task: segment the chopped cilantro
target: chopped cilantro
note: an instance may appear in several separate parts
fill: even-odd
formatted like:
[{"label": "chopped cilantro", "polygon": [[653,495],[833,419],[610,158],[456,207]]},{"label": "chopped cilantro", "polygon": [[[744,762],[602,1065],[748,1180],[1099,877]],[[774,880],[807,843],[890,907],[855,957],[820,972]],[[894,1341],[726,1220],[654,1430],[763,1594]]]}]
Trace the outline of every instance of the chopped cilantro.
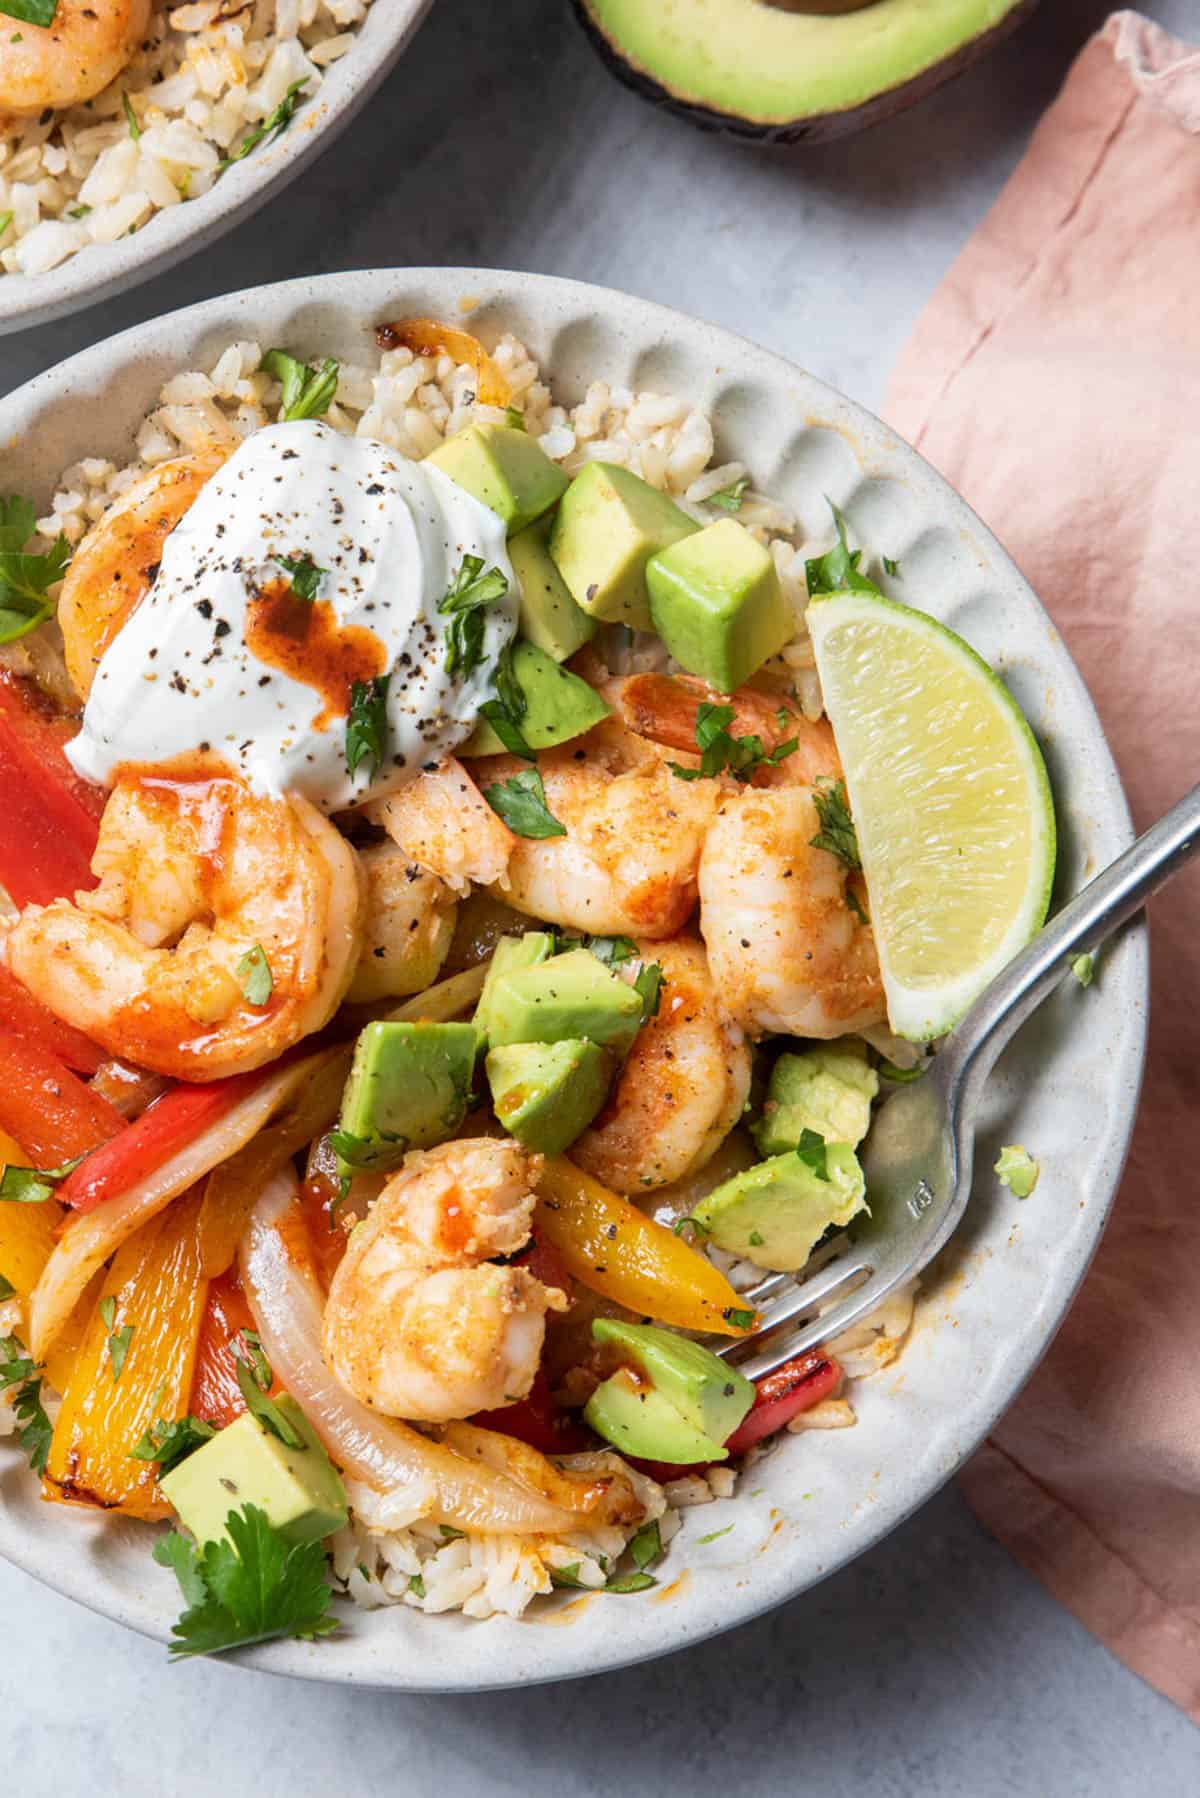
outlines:
[{"label": "chopped cilantro", "polygon": [[[484,661],[485,609],[493,600],[503,597],[508,592],[508,579],[498,567],[485,570],[483,557],[465,555],[454,581],[438,603],[438,613],[450,617],[446,629],[446,671],[448,675],[469,676]],[[506,692],[499,693],[517,724],[524,714],[526,698],[509,670]],[[500,676],[498,672],[496,689],[500,692]]]},{"label": "chopped cilantro", "polygon": [[565,828],[550,812],[541,775],[535,767],[523,770],[501,783],[493,784],[483,790],[483,797],[515,834],[528,839],[542,839],[567,835]]},{"label": "chopped cilantro", "polygon": [[662,1558],[664,1552],[658,1520],[651,1520],[642,1526],[629,1541],[628,1548],[636,1568],[641,1572]]},{"label": "chopped cilantro", "polygon": [[700,769],[689,769],[673,762],[669,763],[672,772],[679,778],[689,781],[704,778],[713,778],[726,771],[743,783],[748,782],[757,769],[778,764],[795,752],[799,740],[793,737],[767,753],[759,734],[732,737],[727,728],[736,715],[733,706],[706,703],[699,704],[695,729],[696,743],[701,752]]},{"label": "chopped cilantro", "polygon": [[[304,1439],[275,1401],[270,1398],[261,1383],[257,1371],[252,1369],[250,1364],[239,1356],[236,1361],[236,1374],[238,1385],[247,1408],[263,1428],[278,1438],[285,1447],[295,1450],[305,1447]],[[271,1385],[269,1366],[267,1366],[267,1386]]]},{"label": "chopped cilantro", "polygon": [[259,368],[280,381],[282,388],[282,413],[285,423],[322,416],[335,398],[340,364],[327,357],[317,369],[280,348],[272,348],[263,358]]},{"label": "chopped cilantro", "polygon": [[677,1219],[673,1226],[673,1234],[682,1237],[686,1229],[690,1229],[696,1236],[707,1236],[711,1234],[710,1226],[703,1220],[690,1215],[684,1215]]},{"label": "chopped cilantro", "polygon": [[438,1529],[444,1541],[449,1541],[466,1538],[467,1532],[446,1524],[441,1524]]},{"label": "chopped cilantro", "polygon": [[607,1580],[605,1590],[614,1593],[637,1593],[654,1587],[658,1583],[656,1578],[643,1570],[631,1573],[614,1575]]},{"label": "chopped cilantro", "polygon": [[273,1373],[269,1362],[262,1348],[261,1341],[256,1331],[246,1328],[239,1332],[238,1338],[243,1352],[237,1357],[247,1362],[257,1386],[263,1392],[268,1392],[273,1382]]},{"label": "chopped cilantro", "polygon": [[197,1549],[177,1531],[157,1542],[154,1560],[175,1570],[187,1607],[173,1628],[172,1658],[222,1651],[280,1637],[316,1638],[338,1627],[328,1611],[331,1594],[323,1545],[318,1542],[292,1543],[272,1527],[262,1510],[250,1503],[226,1517],[226,1535]]},{"label": "chopped cilantro", "polygon": [[881,556],[882,565],[885,571],[889,576],[900,577],[900,567],[898,561],[887,556]]},{"label": "chopped cilantro", "polygon": [[256,1007],[266,1006],[273,992],[273,975],[265,952],[260,944],[256,943],[239,959],[235,970],[247,1002]]},{"label": "chopped cilantro", "polygon": [[[407,1147],[407,1139],[394,1133],[384,1133],[377,1137],[365,1137],[339,1129],[329,1132],[328,1140],[344,1168],[359,1171],[382,1171],[394,1166],[402,1159]],[[349,1184],[344,1192],[339,1191],[338,1204],[348,1196]]]},{"label": "chopped cilantro", "polygon": [[[12,223],[14,214],[11,210],[0,212],[0,238],[2,238]],[[18,38],[11,41],[20,41]]]},{"label": "chopped cilantro", "polygon": [[25,1352],[15,1337],[0,1338],[0,1392],[16,1387],[12,1408],[19,1424],[16,1434],[18,1441],[28,1454],[32,1470],[38,1474],[45,1470],[52,1434],[52,1427],[41,1401],[41,1369]]},{"label": "chopped cilantro", "polygon": [[624,936],[585,936],[581,940],[581,946],[587,949],[607,966],[618,967],[637,957],[637,948],[633,940]]},{"label": "chopped cilantro", "polygon": [[722,1528],[708,1533],[698,1538],[699,1545],[706,1545],[719,1539],[730,1533],[734,1527],[733,1523]]},{"label": "chopped cilantro", "polygon": [[817,1132],[805,1126],[801,1131],[796,1153],[801,1162],[811,1169],[819,1181],[828,1182],[830,1177],[827,1166],[827,1145],[825,1139]]},{"label": "chopped cilantro", "polygon": [[753,1310],[727,1307],[722,1314],[725,1320],[738,1329],[748,1330],[752,1328],[755,1322],[756,1314]]},{"label": "chopped cilantro", "polygon": [[426,1590],[422,1575],[418,1573],[411,1576],[408,1585],[408,1591],[416,1597],[423,1600],[426,1595]]},{"label": "chopped cilantro", "polygon": [[574,1589],[586,1589],[583,1582],[579,1577],[581,1562],[575,1562],[559,1567],[553,1567],[549,1569],[552,1586],[557,1588]]},{"label": "chopped cilantro", "polygon": [[846,520],[832,500],[828,500],[835,524],[837,539],[835,547],[822,556],[806,561],[806,583],[810,597],[849,589],[878,595],[880,591],[875,583],[860,572],[861,551],[850,552],[847,545]]},{"label": "chopped cilantro", "polygon": [[213,1425],[205,1420],[189,1415],[169,1420],[159,1419],[151,1424],[130,1452],[130,1458],[158,1463],[160,1476],[172,1469],[214,1436],[216,1432]]},{"label": "chopped cilantro", "polygon": [[510,428],[524,432],[526,428],[524,413],[518,408],[509,404],[506,408],[506,422]]},{"label": "chopped cilantro", "polygon": [[12,1165],[6,1167],[0,1179],[0,1201],[20,1203],[41,1203],[51,1196],[55,1187],[63,1181],[85,1158],[80,1156],[54,1169],[40,1170]]},{"label": "chopped cilantro", "polygon": [[1070,964],[1072,974],[1081,987],[1086,988],[1092,984],[1095,976],[1095,953],[1084,953],[1073,958]]},{"label": "chopped cilantro", "polygon": [[1040,1172],[1039,1165],[1022,1145],[1006,1145],[1001,1148],[1000,1154],[994,1166],[994,1170],[1001,1182],[1019,1198],[1024,1199],[1030,1196],[1036,1187]]},{"label": "chopped cilantro", "polygon": [[763,1246],[764,1239],[760,1232],[756,1230],[752,1230],[749,1235],[748,1242],[751,1247]]},{"label": "chopped cilantro", "polygon": [[830,782],[827,777],[820,777],[812,795],[820,826],[818,833],[810,840],[811,846],[822,848],[838,857],[853,870],[862,870],[855,828],[848,805],[844,780]]},{"label": "chopped cilantro", "polygon": [[732,514],[738,512],[741,508],[748,485],[748,477],[743,476],[728,486],[708,496],[706,503]]},{"label": "chopped cilantro", "polygon": [[52,607],[46,597],[49,588],[62,579],[70,559],[70,548],[61,533],[46,553],[25,553],[24,546],[34,534],[36,519],[34,506],[21,496],[0,497],[0,644],[14,641],[34,629],[51,615]]},{"label": "chopped cilantro", "polygon": [[647,963],[642,966],[633,983],[642,1001],[642,1010],[643,1022],[648,1021],[657,1015],[660,1006],[663,987],[666,983],[662,967],[657,963]]},{"label": "chopped cilantro", "polygon": [[846,904],[863,925],[869,925],[870,919],[857,894],[852,887],[848,885],[845,891]]},{"label": "chopped cilantro", "polygon": [[[57,0],[0,0],[0,12],[12,18],[44,28],[49,27],[54,21],[57,8]],[[19,34],[12,41],[22,41]]]},{"label": "chopped cilantro", "polygon": [[369,761],[368,780],[374,779],[385,757],[388,736],[387,703],[390,675],[380,675],[367,682],[353,681],[351,688],[351,704],[346,728],[345,751],[349,772],[354,776],[364,761]]},{"label": "chopped cilantro", "polygon": [[0,1274],[0,1302],[3,1302],[15,1295],[15,1289],[9,1280]]},{"label": "chopped cilantro", "polygon": [[321,579],[329,572],[318,565],[306,554],[294,557],[276,554],[272,559],[289,574],[292,590],[299,599],[308,602],[316,601]]},{"label": "chopped cilantro", "polygon": [[130,138],[136,141],[142,136],[142,128],[137,118],[127,93],[122,95],[122,105]]},{"label": "chopped cilantro", "polygon": [[290,124],[300,103],[300,98],[311,77],[306,77],[290,84],[278,106],[248,134],[243,139],[239,147],[235,150],[218,165],[218,172],[222,171],[248,155],[264,140],[272,140],[284,132]]},{"label": "chopped cilantro", "polygon": [[107,1343],[111,1364],[114,1384],[120,1379],[134,1332],[135,1326],[129,1323],[116,1330],[111,1330]]}]

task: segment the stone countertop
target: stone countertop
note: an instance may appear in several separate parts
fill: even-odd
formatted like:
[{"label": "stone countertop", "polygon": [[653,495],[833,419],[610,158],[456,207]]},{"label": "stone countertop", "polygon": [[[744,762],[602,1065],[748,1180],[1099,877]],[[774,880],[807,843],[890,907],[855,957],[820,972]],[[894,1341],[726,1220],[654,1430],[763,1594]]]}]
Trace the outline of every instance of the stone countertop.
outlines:
[{"label": "stone countertop", "polygon": [[[0,1751],[30,1798],[156,1793],[293,1798],[367,1791],[605,1798],[614,1793],[819,1792],[826,1798],[962,1798],[1130,1798],[1147,1790],[1194,1790],[1200,1749],[1193,1727],[1113,1660],[975,1525],[950,1488],[871,1553],[774,1615],[675,1658],[573,1685],[473,1697],[410,1698],[294,1684],[212,1663],[167,1667],[164,1653],[0,1566],[7,1649],[0,1672]],[[526,268],[608,284],[698,313],[791,356],[869,406],[880,405],[888,372],[921,306],[1014,165],[1075,50],[1108,9],[1092,0],[1051,0],[1019,35],[926,104],[853,140],[813,149],[752,149],[700,134],[641,103],[604,74],[560,0],[441,0],[368,112],[299,184],[212,250],[115,303],[0,343],[0,390],[7,390],[98,336],[212,294],[305,272],[404,262]],[[1158,0],[1145,10],[1180,32],[1196,20],[1195,0]]]}]

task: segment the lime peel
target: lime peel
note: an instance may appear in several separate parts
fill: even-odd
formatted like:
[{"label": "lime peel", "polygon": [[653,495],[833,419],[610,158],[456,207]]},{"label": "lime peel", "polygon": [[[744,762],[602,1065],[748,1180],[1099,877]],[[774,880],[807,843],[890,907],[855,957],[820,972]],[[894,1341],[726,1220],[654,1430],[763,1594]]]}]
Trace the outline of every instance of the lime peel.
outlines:
[{"label": "lime peel", "polygon": [[967,643],[932,617],[880,595],[846,590],[812,600],[807,617],[827,710],[842,761],[868,892],[891,1028],[901,1037],[923,1042],[944,1034],[1042,925],[1048,908],[1055,866],[1056,834],[1053,801],[1043,758],[1027,722],[998,676]]}]

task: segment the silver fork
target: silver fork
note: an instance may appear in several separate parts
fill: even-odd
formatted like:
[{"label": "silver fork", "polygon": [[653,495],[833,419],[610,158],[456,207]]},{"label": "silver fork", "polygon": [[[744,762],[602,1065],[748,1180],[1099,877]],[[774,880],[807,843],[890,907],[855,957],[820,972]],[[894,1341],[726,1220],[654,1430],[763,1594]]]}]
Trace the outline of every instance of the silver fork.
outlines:
[{"label": "silver fork", "polygon": [[862,1157],[871,1213],[844,1254],[798,1284],[791,1274],[771,1274],[745,1293],[746,1302],[762,1312],[761,1326],[752,1339],[709,1339],[716,1353],[735,1359],[742,1373],[756,1379],[861,1321],[937,1255],[962,1219],[970,1196],[975,1130],[982,1090],[996,1060],[1017,1029],[1061,982],[1075,956],[1096,949],[1200,850],[1200,786],[1196,787],[1068,904],[996,978],[944,1042],[921,1080],[898,1088],[877,1111]]}]

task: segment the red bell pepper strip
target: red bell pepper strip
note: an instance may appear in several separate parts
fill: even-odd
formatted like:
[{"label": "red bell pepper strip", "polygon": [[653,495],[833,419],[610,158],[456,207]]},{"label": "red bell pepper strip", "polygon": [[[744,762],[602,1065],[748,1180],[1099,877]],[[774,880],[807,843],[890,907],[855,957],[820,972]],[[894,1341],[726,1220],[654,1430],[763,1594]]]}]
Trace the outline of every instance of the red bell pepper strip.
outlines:
[{"label": "red bell pepper strip", "polygon": [[81,1074],[94,1075],[106,1057],[103,1050],[75,1028],[59,1019],[24,987],[4,964],[0,962],[0,1015],[7,1029],[48,1049],[70,1068]]},{"label": "red bell pepper strip", "polygon": [[[7,1030],[0,1030],[0,1126],[19,1142],[35,1167],[51,1168],[98,1149],[127,1131],[126,1120],[116,1108],[76,1077],[53,1052],[41,1043]],[[83,1166],[64,1185],[83,1172]]]},{"label": "red bell pepper strip", "polygon": [[539,1368],[528,1396],[514,1404],[476,1415],[469,1420],[475,1425],[512,1436],[545,1454],[570,1454],[596,1447],[596,1438],[574,1416],[554,1404],[546,1374]]},{"label": "red bell pepper strip", "polygon": [[6,676],[0,678],[0,787],[5,799],[0,811],[0,882],[17,905],[46,902],[96,884],[90,869],[106,794],[77,776],[63,753],[63,744],[77,733],[75,724],[54,712],[29,683]]},{"label": "red bell pepper strip", "polygon": [[87,1212],[124,1192],[158,1168],[246,1097],[265,1076],[260,1070],[208,1084],[179,1083],[148,1107],[135,1122],[126,1126],[121,1134],[89,1157],[63,1182],[56,1195],[62,1203],[78,1212]]},{"label": "red bell pepper strip", "polygon": [[529,1246],[514,1257],[513,1265],[525,1268],[545,1286],[562,1290],[569,1300],[575,1295],[575,1283],[559,1250],[545,1237],[534,1231]]},{"label": "red bell pepper strip", "polygon": [[782,1366],[757,1382],[757,1396],[749,1414],[724,1444],[730,1456],[740,1455],[756,1443],[780,1430],[797,1415],[827,1398],[837,1387],[842,1377],[841,1366],[834,1360],[815,1349]]}]

